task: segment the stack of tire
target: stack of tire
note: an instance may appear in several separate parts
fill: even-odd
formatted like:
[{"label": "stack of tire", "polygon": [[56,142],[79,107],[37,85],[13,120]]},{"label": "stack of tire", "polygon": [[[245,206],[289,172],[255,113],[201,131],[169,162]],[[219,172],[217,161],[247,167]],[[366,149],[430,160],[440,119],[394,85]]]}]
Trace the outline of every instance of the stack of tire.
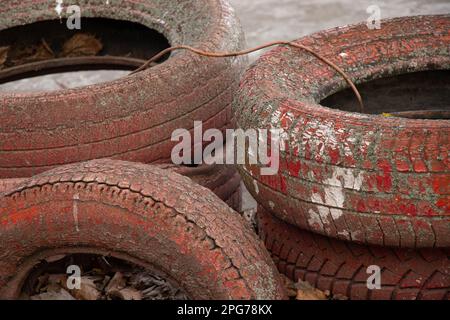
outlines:
[{"label": "stack of tire", "polygon": [[[253,128],[266,129],[277,128],[282,130],[280,169],[275,176],[261,176],[261,165],[242,165],[239,170],[247,187],[259,204],[258,230],[280,271],[295,281],[304,280],[321,289],[353,299],[450,299],[450,172],[449,149],[450,121],[444,115],[448,114],[450,61],[450,15],[409,17],[382,21],[381,28],[372,30],[362,24],[320,32],[295,41],[312,49],[341,67],[361,90],[365,109],[361,110],[346,81],[330,66],[304,51],[287,47],[279,47],[262,56],[245,74],[234,104],[238,127],[245,130]],[[374,287],[369,284],[374,270],[378,270],[381,282]]]},{"label": "stack of tire", "polygon": [[[225,204],[219,197],[238,207],[240,178],[234,167],[201,165],[197,167],[171,165],[172,135],[173,130],[183,128],[193,131],[194,121],[203,121],[203,128],[228,128],[231,122],[231,101],[246,63],[245,58],[215,59],[204,58],[182,51],[155,67],[118,80],[86,87],[41,93],[0,94],[0,177],[4,179],[0,184],[0,299],[18,299],[27,276],[36,264],[51,256],[75,253],[85,253],[116,257],[149,269],[173,282],[192,299],[280,299],[285,297],[281,278],[263,245],[242,217]],[[104,18],[136,22],[164,34],[172,44],[185,44],[212,51],[236,51],[243,47],[243,34],[230,6],[223,0],[179,1],[117,1],[108,6],[101,0],[94,0],[83,5],[83,18]],[[40,21],[55,19],[55,2],[35,0],[18,1],[6,0],[0,9],[0,31]]]}]

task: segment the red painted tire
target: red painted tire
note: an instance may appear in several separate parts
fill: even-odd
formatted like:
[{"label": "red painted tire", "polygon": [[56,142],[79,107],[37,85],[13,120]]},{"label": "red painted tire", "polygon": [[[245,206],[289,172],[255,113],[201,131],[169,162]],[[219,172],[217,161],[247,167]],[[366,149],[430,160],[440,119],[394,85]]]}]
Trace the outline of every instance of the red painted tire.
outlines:
[{"label": "red painted tire", "polygon": [[[241,180],[240,176],[235,167],[223,165],[202,165],[198,167],[190,167],[167,164],[154,165],[154,166],[164,170],[169,170],[190,178],[194,182],[213,191],[218,197],[229,205],[233,209],[238,212],[240,212],[242,203],[240,186]],[[14,188],[27,180],[27,178],[12,178],[10,179],[0,179],[0,194]]]},{"label": "red painted tire", "polygon": [[[29,177],[59,165],[101,158],[111,158],[145,163],[158,162],[169,159],[174,142],[170,141],[172,132],[179,128],[193,129],[194,120],[203,121],[203,129],[228,127],[231,119],[231,102],[246,61],[246,57],[219,59],[204,58],[185,51],[174,54],[165,62],[145,71],[114,81],[75,89],[29,94],[0,94],[0,178]],[[106,7],[103,1],[92,1],[82,6],[83,17],[109,18],[139,23],[164,34],[172,45],[185,44],[213,51],[234,51],[243,47],[244,39],[239,23],[226,0],[212,0],[189,1],[182,4],[174,1],[141,1],[123,0]],[[56,20],[55,2],[37,0],[3,1],[0,11],[0,30],[44,20]]]},{"label": "red painted tire", "polygon": [[0,179],[0,194],[9,190],[13,189],[17,186],[26,181],[26,178],[13,178],[9,179]]},{"label": "red painted tire", "polygon": [[[450,249],[400,249],[360,245],[344,241],[329,238],[296,228],[273,216],[260,207],[257,215],[258,229],[261,237],[270,251],[279,271],[295,281],[301,280],[306,281],[323,291],[328,290],[333,294],[345,295],[351,299],[450,299]],[[381,268],[381,290],[368,290],[367,285],[368,276],[367,268],[374,265]]]},{"label": "red painted tire", "polygon": [[180,166],[169,164],[156,165],[156,167],[163,169],[168,169],[184,176],[188,177],[196,183],[211,190],[221,199],[237,212],[240,212],[242,203],[240,186],[241,182],[241,177],[234,166],[217,164],[213,165],[202,165],[195,167]]},{"label": "red painted tire", "polygon": [[[322,106],[320,101],[347,87],[343,78],[327,65],[304,51],[280,46],[264,56],[244,75],[234,108],[237,119],[237,126],[245,130],[251,128],[282,128],[287,141],[281,153],[279,174],[272,176],[261,176],[258,166],[241,167],[240,172],[247,187],[260,204],[280,218],[293,225],[331,237],[367,244],[402,247],[450,247],[450,164],[448,153],[450,146],[450,120],[408,119],[343,111]],[[381,30],[370,30],[363,24],[321,32],[296,41],[309,47],[342,67],[360,88],[370,88],[372,81],[388,81],[387,77],[397,75],[409,85],[420,87],[423,83],[416,80],[421,77],[429,82],[436,74],[437,105],[447,108],[450,97],[450,15],[409,17],[383,21]],[[395,93],[388,83],[385,103],[395,98]],[[374,112],[370,98],[366,103],[367,112]],[[434,92],[435,87],[413,92]],[[408,100],[405,107],[418,107]],[[366,93],[373,97],[376,87]],[[405,81],[413,78],[417,81]]]},{"label": "red painted tire", "polygon": [[37,176],[0,197],[0,298],[16,298],[27,273],[33,265],[45,256],[66,252],[105,253],[158,271],[177,282],[191,299],[275,299],[284,298],[284,289],[274,265],[261,242],[239,215],[227,206],[209,190],[193,183],[190,179],[174,173],[147,165],[112,160],[98,160],[84,163],[63,166]]}]

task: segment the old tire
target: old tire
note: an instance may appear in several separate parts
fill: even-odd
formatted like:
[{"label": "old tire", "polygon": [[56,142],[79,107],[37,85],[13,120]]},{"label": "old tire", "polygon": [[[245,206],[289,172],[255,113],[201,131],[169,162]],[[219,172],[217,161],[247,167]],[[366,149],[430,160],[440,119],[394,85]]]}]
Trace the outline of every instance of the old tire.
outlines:
[{"label": "old tire", "polygon": [[0,179],[0,194],[9,190],[14,189],[14,187],[15,187],[26,181],[26,178],[12,178],[10,179]]},{"label": "old tire", "polygon": [[159,165],[156,165],[156,167],[173,171],[184,176],[188,177],[197,184],[198,184],[209,189],[233,209],[238,212],[240,212],[242,203],[240,186],[241,182],[241,178],[238,172],[234,166],[217,164],[209,165],[204,164],[197,167],[178,166],[171,164],[163,164]]},{"label": "old tire", "polygon": [[[450,120],[411,119],[359,113],[328,108],[319,104],[323,99],[348,87],[343,78],[327,65],[304,51],[281,46],[266,54],[245,73],[234,105],[234,111],[237,117],[237,126],[245,130],[251,128],[282,128],[286,143],[282,145],[279,173],[273,176],[261,176],[259,166],[247,165],[239,168],[246,186],[259,203],[282,220],[301,228],[335,238],[366,244],[414,248],[450,247],[450,164],[448,154],[450,147]],[[448,84],[450,65],[450,15],[399,18],[383,21],[381,30],[370,30],[363,24],[321,32],[296,41],[309,47],[342,67],[356,84],[363,86],[370,81],[401,75],[415,76],[420,72],[437,72],[448,80],[437,89],[443,108],[450,98]],[[371,112],[371,101],[366,101],[367,112]],[[390,98],[394,99],[395,93],[391,92]]]},{"label": "old tire", "polygon": [[[228,204],[231,208],[238,212],[241,210],[241,187],[240,189],[241,180],[240,176],[235,167],[223,165],[202,165],[198,167],[192,167],[180,166],[169,164],[154,165],[155,167],[165,170],[169,170],[190,178],[193,182],[211,190],[215,194],[222,200]],[[14,188],[27,180],[27,178],[13,178],[9,179],[0,179],[0,194]]]},{"label": "old tire", "polygon": [[[450,249],[399,249],[374,246],[365,246],[329,238],[294,227],[273,216],[260,207],[257,214],[258,229],[260,235],[271,254],[280,272],[286,275],[294,281],[303,280],[324,291],[328,290],[335,295],[343,295],[353,299],[422,299],[429,300],[450,299]],[[367,268],[374,265],[381,268],[381,290],[368,290],[367,285],[368,276]]]},{"label": "old tire", "polygon": [[278,299],[284,297],[284,291],[277,272],[269,255],[260,241],[239,215],[227,206],[209,190],[195,184],[185,177],[147,165],[107,160],[98,160],[90,162],[60,167],[37,176],[2,196],[0,203],[0,297],[9,299],[17,297],[25,276],[32,266],[45,255],[63,251],[107,254],[128,260],[136,264],[155,269],[178,283],[191,299]]},{"label": "old tire", "polygon": [[[165,62],[142,72],[114,81],[91,86],[59,91],[28,94],[12,94],[0,93],[0,178],[28,177],[50,169],[55,166],[100,158],[111,158],[145,163],[160,162],[169,159],[172,147],[175,143],[170,141],[172,132],[179,128],[193,129],[194,120],[203,121],[203,128],[227,128],[231,119],[231,101],[246,61],[245,57],[218,59],[200,57],[184,51],[175,53]],[[105,6],[104,1],[96,0],[82,6],[83,18],[105,18],[135,22],[162,33],[172,45],[185,44],[212,51],[235,51],[244,46],[243,33],[231,7],[225,0],[206,0],[180,3],[173,1],[120,1],[111,6]],[[7,0],[0,10],[0,31],[36,22],[55,19],[55,4],[43,1],[27,0],[18,2]]]}]

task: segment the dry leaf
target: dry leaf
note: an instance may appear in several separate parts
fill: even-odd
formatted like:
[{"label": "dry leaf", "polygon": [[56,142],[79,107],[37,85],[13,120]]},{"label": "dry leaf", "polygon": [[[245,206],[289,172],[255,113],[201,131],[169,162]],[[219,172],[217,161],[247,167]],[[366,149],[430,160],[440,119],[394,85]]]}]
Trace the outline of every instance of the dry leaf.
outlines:
[{"label": "dry leaf", "polygon": [[81,277],[81,280],[80,289],[74,289],[70,290],[70,292],[76,299],[81,300],[97,300],[99,299],[101,294],[97,288],[97,287],[92,279],[88,277]]},{"label": "dry leaf", "polygon": [[142,293],[139,291],[135,289],[129,287],[121,290],[113,290],[109,292],[108,296],[113,299],[128,300],[142,300]]},{"label": "dry leaf", "polygon": [[186,295],[174,286],[171,282],[152,273],[144,270],[140,270],[132,275],[130,279],[129,284],[134,288],[142,292],[143,300],[155,300],[159,299],[170,300],[187,300]]},{"label": "dry leaf", "polygon": [[67,280],[67,275],[65,274],[50,274],[49,276],[48,274],[47,280],[48,284],[55,284],[64,286],[66,284]]},{"label": "dry leaf", "polygon": [[105,291],[108,295],[109,293],[110,292],[114,290],[118,290],[123,289],[126,285],[126,281],[121,272],[116,272],[112,279],[111,280],[106,287],[105,290]]},{"label": "dry leaf", "polygon": [[19,65],[27,63],[46,60],[53,59],[55,55],[51,48],[48,45],[44,39],[42,39],[40,44],[38,45],[18,49],[13,53],[11,58],[13,65]]},{"label": "dry leaf", "polygon": [[95,56],[103,49],[102,43],[91,34],[77,33],[72,37],[64,43],[62,50],[61,56],[64,57]]},{"label": "dry leaf", "polygon": [[325,293],[317,289],[312,287],[309,283],[301,281],[299,281],[296,285],[297,290],[297,295],[296,300],[327,300],[327,297]]},{"label": "dry leaf", "polygon": [[293,298],[297,296],[297,290],[293,281],[284,275],[282,275],[283,283],[284,281],[284,286],[286,290],[286,292],[289,298]]},{"label": "dry leaf", "polygon": [[68,292],[62,288],[60,288],[56,291],[49,291],[36,295],[30,297],[31,300],[75,300],[73,296]]},{"label": "dry leaf", "polygon": [[37,282],[35,287],[35,291],[37,292],[41,292],[41,288],[42,288],[48,285],[49,274],[45,274],[43,275],[42,275],[37,278]]},{"label": "dry leaf", "polygon": [[2,69],[8,57],[9,48],[11,48],[8,46],[6,47],[0,47],[0,69]]}]

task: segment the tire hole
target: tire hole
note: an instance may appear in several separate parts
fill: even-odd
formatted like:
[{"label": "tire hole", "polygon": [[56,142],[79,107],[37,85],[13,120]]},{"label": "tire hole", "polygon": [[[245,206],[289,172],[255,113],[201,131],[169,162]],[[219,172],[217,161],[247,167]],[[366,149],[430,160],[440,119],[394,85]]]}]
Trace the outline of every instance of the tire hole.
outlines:
[{"label": "tire hole", "polygon": [[[21,291],[21,299],[42,300],[134,300],[184,300],[189,299],[177,285],[163,277],[141,267],[120,259],[92,254],[72,254],[50,257],[34,266],[27,276]],[[80,283],[75,282],[78,276]]]},{"label": "tire hole", "polygon": [[[0,66],[0,91],[4,92],[39,91],[52,91],[95,84],[116,79],[128,75],[130,70],[135,70],[147,60],[164,49],[170,47],[169,40],[162,34],[137,23],[101,18],[82,18],[82,25],[80,30],[69,30],[66,26],[66,21],[53,20],[38,22],[22,26],[15,27],[0,31],[0,48],[7,48],[6,58]],[[169,59],[170,53],[156,62],[161,63]]]},{"label": "tire hole", "polygon": [[[450,119],[450,70],[436,70],[434,71],[425,71],[405,74],[377,79],[359,84],[357,86],[363,98],[367,114],[383,114],[387,116],[401,117],[415,119]],[[353,92],[349,89],[345,89],[327,97],[320,102],[324,106],[345,111],[358,112],[359,106],[355,100]]]}]

